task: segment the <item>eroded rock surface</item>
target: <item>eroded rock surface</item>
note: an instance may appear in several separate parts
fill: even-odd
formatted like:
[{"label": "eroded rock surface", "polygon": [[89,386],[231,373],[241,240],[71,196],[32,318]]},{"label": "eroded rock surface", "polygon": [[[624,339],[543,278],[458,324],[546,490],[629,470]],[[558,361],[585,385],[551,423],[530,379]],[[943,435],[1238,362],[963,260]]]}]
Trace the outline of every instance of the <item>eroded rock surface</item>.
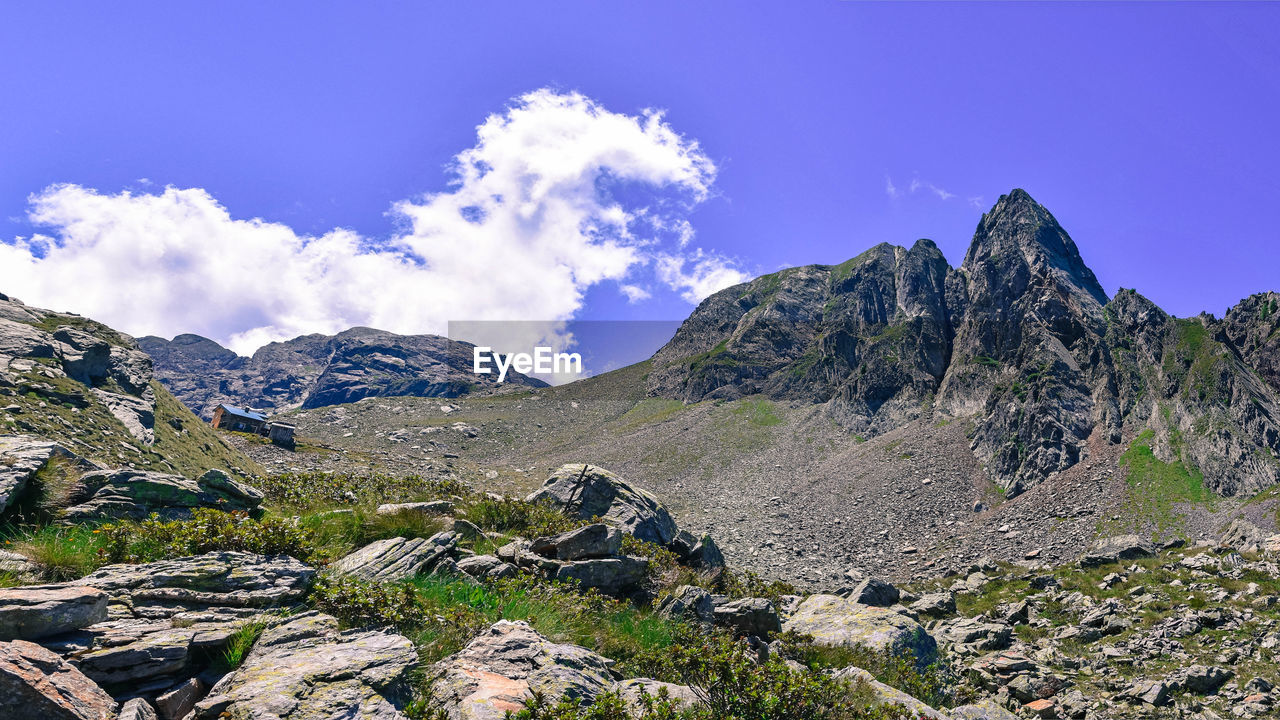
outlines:
[{"label": "eroded rock surface", "polygon": [[438,663],[435,668],[435,699],[451,720],[502,720],[508,711],[518,711],[534,689],[549,696],[575,698],[587,703],[613,687],[614,679],[610,670],[612,661],[578,646],[553,643],[522,622],[500,621],[470,643],[460,652]]}]

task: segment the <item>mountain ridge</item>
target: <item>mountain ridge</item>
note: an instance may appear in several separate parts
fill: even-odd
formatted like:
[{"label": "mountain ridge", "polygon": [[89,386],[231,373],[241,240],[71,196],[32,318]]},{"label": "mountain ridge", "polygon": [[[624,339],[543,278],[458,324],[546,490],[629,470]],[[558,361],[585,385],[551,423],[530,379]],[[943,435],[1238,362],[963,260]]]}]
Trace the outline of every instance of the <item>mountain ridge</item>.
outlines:
[{"label": "mountain ridge", "polygon": [[[972,449],[1001,489],[1013,496],[1082,460],[1094,432],[1113,445],[1150,428],[1156,435],[1158,457],[1178,458],[1211,475],[1210,487],[1224,494],[1256,491],[1280,482],[1280,450],[1276,406],[1280,399],[1280,348],[1271,293],[1247,297],[1221,321],[1208,316],[1179,322],[1162,312],[1136,312],[1133,296],[1108,297],[1074,242],[1049,211],[1020,189],[1000,198],[981,219],[961,266],[953,269],[930,240],[918,240],[910,249],[882,243],[839,265],[812,265],[780,271],[718,292],[702,302],[669,343],[656,353],[646,388],[651,395],[689,402],[762,394],[774,399],[805,400],[822,404],[833,420],[854,433],[876,435],[930,414],[973,418]],[[1208,335],[1211,350],[1198,340],[1189,353],[1222,353],[1221,363],[1201,356],[1195,378],[1173,366],[1197,363],[1178,344],[1188,335]],[[1160,350],[1130,357],[1126,337],[1143,335]],[[1210,387],[1218,402],[1188,396],[1187,381]],[[1154,384],[1161,391],[1137,402],[1136,391]],[[1205,378],[1206,365],[1217,368],[1219,379]],[[1117,367],[1116,356],[1138,365]],[[1163,417],[1182,429],[1171,433]]]},{"label": "mountain ridge", "polygon": [[[249,357],[240,356],[207,338],[191,334],[177,335],[171,342],[155,336],[138,338],[139,344],[154,360],[157,377],[194,412],[207,419],[218,402],[232,402],[274,412],[352,402],[367,397],[417,396],[432,397],[457,397],[481,388],[497,388],[496,380],[470,373],[472,344],[433,335],[401,335],[358,325],[333,335],[315,333],[262,346]],[[545,387],[542,381],[511,371],[506,382],[519,386]]]}]

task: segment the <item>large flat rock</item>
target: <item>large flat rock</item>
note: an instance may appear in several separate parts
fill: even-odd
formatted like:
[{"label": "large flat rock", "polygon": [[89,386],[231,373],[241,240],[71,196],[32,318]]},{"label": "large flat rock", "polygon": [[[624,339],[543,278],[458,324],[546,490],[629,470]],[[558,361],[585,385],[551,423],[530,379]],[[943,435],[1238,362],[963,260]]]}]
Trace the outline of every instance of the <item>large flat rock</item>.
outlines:
[{"label": "large flat rock", "polygon": [[0,642],[0,717],[17,720],[24,718],[43,720],[111,720],[115,717],[116,701],[77,669],[52,652],[30,642],[17,640],[10,642]]},{"label": "large flat rock", "polygon": [[430,569],[437,563],[451,554],[456,547],[457,537],[454,532],[442,532],[430,538],[409,538],[397,537],[376,541],[347,555],[333,564],[331,569],[335,572],[365,580],[385,582],[403,580]]},{"label": "large flat rock", "polygon": [[162,615],[166,606],[172,606],[174,614],[198,606],[262,608],[284,605],[302,599],[315,577],[316,570],[289,556],[268,556],[239,552],[214,552],[203,555],[138,565],[123,564],[107,566],[67,585],[94,587],[107,592],[115,603],[126,603],[132,607],[151,605]]},{"label": "large flat rock", "polygon": [[43,586],[29,586],[0,589],[0,640],[35,639],[82,628],[107,620],[108,594],[97,588],[60,585]]},{"label": "large flat rock", "polygon": [[587,649],[573,645],[554,643],[535,631],[525,622],[499,621],[487,631],[470,642],[462,651],[439,662],[435,667],[434,701],[450,720],[503,720],[507,712],[517,712],[535,690],[550,698],[566,697],[589,703],[615,684],[610,669],[611,661]]},{"label": "large flat rock", "polygon": [[401,709],[409,696],[410,673],[417,664],[417,654],[407,637],[376,631],[338,633],[334,619],[311,611],[288,619],[266,630],[240,667],[220,680],[195,707],[194,720],[263,720],[275,718],[359,718],[363,720],[405,720]]},{"label": "large flat rock", "polygon": [[165,519],[190,519],[193,508],[213,508],[229,511],[255,512],[265,496],[260,491],[218,470],[211,470],[195,479],[169,474],[129,469],[92,471],[83,475],[72,499],[72,506],[65,511],[65,517],[74,520],[130,519],[141,520],[154,513]]},{"label": "large flat rock", "polygon": [[831,595],[813,595],[802,602],[783,626],[784,631],[793,631],[810,635],[819,643],[833,646],[862,647],[895,653],[911,653],[922,665],[932,662],[937,657],[937,642],[919,624],[910,618],[885,608],[864,605]]}]

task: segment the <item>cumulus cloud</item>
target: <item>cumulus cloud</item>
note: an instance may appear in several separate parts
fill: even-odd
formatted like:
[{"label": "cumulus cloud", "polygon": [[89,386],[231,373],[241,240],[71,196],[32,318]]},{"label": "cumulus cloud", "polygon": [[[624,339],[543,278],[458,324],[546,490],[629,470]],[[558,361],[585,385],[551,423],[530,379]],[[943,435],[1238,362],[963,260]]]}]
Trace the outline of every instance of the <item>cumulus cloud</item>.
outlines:
[{"label": "cumulus cloud", "polygon": [[673,290],[677,291],[687,302],[694,303],[721,289],[747,281],[751,278],[737,269],[730,260],[719,255],[698,249],[690,255],[661,254],[657,257],[656,264],[657,274],[660,280]]},{"label": "cumulus cloud", "polygon": [[207,335],[244,354],[267,342],[313,332],[333,333],[354,325],[367,325],[403,333],[444,333],[449,320],[566,320],[579,311],[588,288],[611,280],[630,301],[639,302],[649,292],[633,281],[644,272],[656,277],[692,302],[743,277],[727,259],[701,249],[687,250],[694,233],[683,215],[710,195],[717,169],[695,141],[677,134],[660,112],[613,113],[583,95],[542,89],[522,96],[478,126],[476,144],[455,156],[448,190],[394,203],[403,231],[376,241],[339,228],[319,236],[302,235],[282,224],[235,217],[203,188],[107,194],[73,184],[52,186],[32,196],[28,218],[45,233],[0,244],[0,288],[33,304],[79,311],[130,332],[171,336],[184,331]]}]

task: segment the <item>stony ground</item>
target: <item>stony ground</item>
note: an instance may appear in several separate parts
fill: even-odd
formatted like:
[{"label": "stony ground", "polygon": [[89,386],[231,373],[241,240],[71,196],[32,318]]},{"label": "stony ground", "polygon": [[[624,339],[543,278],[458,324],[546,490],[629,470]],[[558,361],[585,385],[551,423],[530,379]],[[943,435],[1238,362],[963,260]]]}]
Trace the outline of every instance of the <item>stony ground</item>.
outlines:
[{"label": "stony ground", "polygon": [[394,473],[451,473],[503,493],[535,490],[550,469],[566,462],[591,462],[603,465],[663,498],[685,527],[717,536],[730,562],[808,587],[831,588],[846,582],[849,570],[908,580],[963,567],[980,557],[1066,561],[1099,535],[1135,530],[1201,539],[1212,537],[1241,513],[1264,527],[1274,528],[1274,499],[1248,504],[1223,499],[1210,506],[1154,507],[1139,513],[1148,498],[1128,485],[1118,460],[1124,448],[1093,439],[1088,459],[1007,502],[987,477],[969,449],[968,421],[941,417],[920,420],[867,441],[840,429],[813,406],[791,406],[759,399],[686,405],[636,393],[643,364],[575,386],[450,400],[411,398],[377,399],[290,414],[304,440],[303,452],[291,453],[259,443],[240,442],[240,448],[267,468],[376,468]]}]

